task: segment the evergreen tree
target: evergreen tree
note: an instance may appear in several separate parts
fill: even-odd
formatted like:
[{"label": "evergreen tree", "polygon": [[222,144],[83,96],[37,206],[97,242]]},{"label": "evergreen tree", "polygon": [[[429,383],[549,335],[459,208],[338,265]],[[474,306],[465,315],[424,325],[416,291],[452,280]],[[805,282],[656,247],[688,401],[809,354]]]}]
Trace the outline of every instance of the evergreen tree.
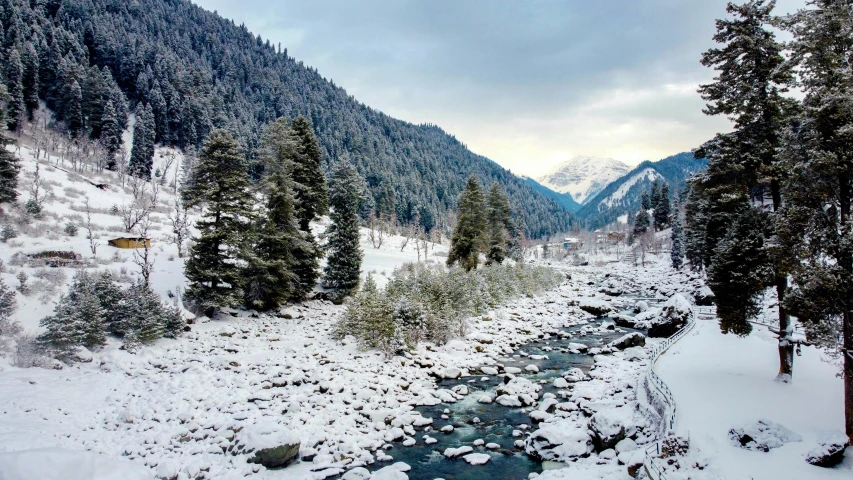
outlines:
[{"label": "evergreen tree", "polygon": [[354,166],[346,161],[341,161],[332,175],[331,193],[329,199],[331,210],[330,217],[332,222],[328,231],[328,253],[323,282],[324,287],[335,290],[338,298],[348,295],[358,287],[363,254],[361,250],[358,218],[359,200],[359,175]]},{"label": "evergreen tree", "polygon": [[13,152],[8,150],[7,146],[15,144],[13,140],[9,139],[0,134],[0,204],[15,202],[18,196],[17,190],[18,180],[18,175],[20,168],[19,161],[17,157]]},{"label": "evergreen tree", "polygon": [[[255,244],[250,254],[246,275],[245,301],[248,306],[265,310],[272,309],[295,297],[300,280],[293,271],[295,244],[303,241],[294,214],[293,187],[289,172],[292,168],[291,153],[295,147],[289,133],[288,127],[284,119],[280,119],[267,127],[262,143],[261,160],[264,170],[264,177],[262,181],[262,193],[265,198],[265,211],[254,228]],[[316,283],[316,272],[313,281]]]},{"label": "evergreen tree", "polygon": [[65,106],[65,112],[64,116],[69,132],[72,137],[77,137],[85,132],[85,125],[82,106],[82,91],[79,83],[75,80],[70,86]]},{"label": "evergreen tree", "polygon": [[8,128],[13,131],[17,131],[22,128],[21,121],[26,118],[26,108],[24,90],[24,69],[18,49],[12,49],[9,55],[8,60],[5,66],[5,72],[9,98],[6,110]]},{"label": "evergreen tree", "polygon": [[479,255],[483,248],[483,235],[486,229],[485,200],[479,180],[472,175],[467,181],[465,190],[461,193],[458,201],[457,224],[451,239],[451,245],[447,261],[447,266],[452,266],[457,263],[467,271],[477,268],[479,261]]},{"label": "evergreen tree", "polygon": [[507,255],[508,235],[511,226],[511,212],[509,203],[501,186],[497,183],[493,183],[488,193],[488,211],[487,215],[488,229],[488,241],[487,264],[501,264]]},{"label": "evergreen tree", "polygon": [[692,270],[697,271],[703,271],[706,246],[705,240],[708,221],[708,202],[702,193],[701,182],[692,180],[688,183],[688,193],[685,205],[685,223],[684,246],[685,255]]},{"label": "evergreen tree", "polygon": [[766,220],[763,215],[752,209],[746,209],[743,213],[737,216],[735,222],[725,236],[716,246],[712,262],[708,269],[708,285],[714,293],[720,325],[723,333],[732,333],[743,336],[748,335],[751,331],[749,320],[755,317],[761,310],[759,295],[766,287],[766,280],[770,271],[765,248],[765,236],[763,230]]},{"label": "evergreen tree", "polygon": [[291,123],[291,134],[295,142],[295,148],[293,161],[292,176],[294,183],[294,195],[296,202],[296,213],[301,231],[309,232],[309,222],[327,212],[329,205],[329,196],[324,175],[321,168],[322,162],[322,154],[316,137],[309,121],[305,117],[299,116]]},{"label": "evergreen tree", "polygon": [[46,332],[39,336],[39,341],[55,356],[59,358],[66,358],[71,356],[77,346],[84,346],[91,349],[105,345],[107,329],[104,323],[105,312],[90,282],[91,276],[84,271],[80,271],[75,277],[67,295],[61,296],[53,315],[41,320],[40,325],[46,328]]},{"label": "evergreen tree", "polygon": [[210,316],[219,307],[239,305],[242,298],[243,274],[240,262],[245,256],[245,233],[248,220],[252,218],[252,198],[249,192],[249,179],[238,144],[231,134],[223,130],[216,130],[209,135],[200,152],[193,182],[184,192],[188,208],[199,205],[205,207],[202,219],[197,222],[196,227],[200,233],[185,265],[185,274],[189,283],[186,297],[196,304]]},{"label": "evergreen tree", "polygon": [[122,140],[122,128],[112,101],[111,100],[106,103],[101,121],[101,140],[107,154],[106,168],[110,170],[115,170],[116,166],[115,156],[121,146]]},{"label": "evergreen tree", "polygon": [[23,68],[22,73],[22,90],[24,103],[29,121],[33,119],[33,113],[38,109],[39,95],[39,57],[32,43],[27,43],[23,51],[21,60]]},{"label": "evergreen tree", "polygon": [[679,270],[683,264],[684,254],[684,242],[681,217],[678,197],[676,194],[671,234],[671,259],[673,268]]},{"label": "evergreen tree", "polygon": [[129,169],[130,173],[140,178],[147,179],[151,178],[153,162],[154,148],[154,141],[155,135],[153,121],[153,116],[150,105],[145,105],[138,109],[137,117],[133,132],[133,141]]},{"label": "evergreen tree", "polygon": [[659,188],[657,197],[657,201],[654,207],[654,220],[655,226],[658,231],[663,230],[669,225],[669,218],[672,212],[670,201],[669,188],[667,184],[663,183]]},{"label": "evergreen tree", "polygon": [[[769,184],[775,217],[782,206],[781,188],[784,172],[780,167],[781,161],[777,153],[781,145],[782,134],[796,108],[795,102],[783,96],[792,80],[791,67],[782,54],[783,46],[769,27],[775,2],[771,0],[751,0],[741,5],[728,4],[726,11],[735,18],[717,21],[717,31],[713,39],[724,47],[711,49],[702,55],[702,64],[719,72],[713,83],[701,86],[699,92],[707,103],[705,113],[709,115],[724,115],[735,123],[733,133],[719,135],[700,149],[697,155],[710,158],[706,186],[711,202],[706,239],[708,251],[715,249],[716,242],[724,238],[723,231],[736,223],[733,217],[747,211],[743,206],[749,206],[750,193],[762,184]],[[787,251],[776,249],[763,257],[772,264],[774,283],[781,305],[787,288]],[[780,365],[779,378],[787,382],[792,374],[793,345],[780,335],[779,345]],[[780,331],[788,330],[789,318],[785,308],[779,308]],[[718,301],[728,302],[715,291]],[[748,246],[747,243],[731,243],[729,249],[734,245]],[[776,220],[770,219],[769,225],[779,224]],[[757,296],[761,291],[750,290]]]},{"label": "evergreen tree", "polygon": [[635,219],[633,233],[634,237],[638,237],[648,232],[651,225],[651,219],[649,214],[647,210],[643,209],[636,214]]},{"label": "evergreen tree", "polygon": [[841,337],[842,374],[844,383],[845,433],[853,443],[853,233],[851,229],[853,197],[853,141],[853,105],[850,101],[853,85],[849,62],[853,54],[853,26],[850,0],[810,0],[808,9],[801,10],[788,19],[787,28],[793,35],[793,60],[799,67],[801,88],[805,94],[799,128],[793,131],[785,147],[785,165],[792,174],[787,183],[784,219],[778,223],[783,244],[796,255],[794,272],[795,288],[784,304],[806,327],[809,340],[836,350]]}]

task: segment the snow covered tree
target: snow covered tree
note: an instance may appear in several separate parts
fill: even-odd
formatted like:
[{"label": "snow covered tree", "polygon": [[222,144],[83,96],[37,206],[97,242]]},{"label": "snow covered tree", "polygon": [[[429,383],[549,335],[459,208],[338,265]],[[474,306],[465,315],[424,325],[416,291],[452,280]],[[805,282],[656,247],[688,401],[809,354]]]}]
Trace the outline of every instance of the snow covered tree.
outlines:
[{"label": "snow covered tree", "polygon": [[309,120],[302,116],[298,116],[290,125],[291,135],[295,143],[293,153],[292,179],[294,183],[294,195],[296,202],[296,213],[301,231],[309,231],[309,223],[327,212],[329,205],[329,194],[322,168],[322,155],[319,144]]},{"label": "snow covered tree", "polygon": [[15,154],[6,147],[15,144],[13,140],[9,139],[4,136],[0,135],[0,204],[5,203],[10,203],[16,201],[18,196],[17,190],[18,180],[18,174],[20,170],[19,160]]},{"label": "snow covered tree", "polygon": [[144,179],[150,179],[152,172],[155,137],[155,133],[154,117],[149,104],[139,106],[137,112],[137,116],[133,131],[133,141],[129,168],[129,172],[136,177]]},{"label": "snow covered tree", "polygon": [[39,89],[39,57],[32,43],[28,42],[21,53],[21,61],[23,69],[21,78],[23,99],[29,121],[33,119],[33,113],[38,109],[39,103],[39,99],[38,95]]},{"label": "snow covered tree", "polygon": [[502,187],[496,182],[491,185],[488,194],[487,216],[488,232],[488,243],[487,264],[501,264],[507,256],[507,251],[509,228],[512,227],[511,222],[511,211],[509,203]]},{"label": "snow covered tree", "polygon": [[85,121],[83,113],[83,99],[82,90],[78,82],[74,80],[69,87],[66,101],[65,102],[65,109],[64,116],[70,136],[75,138],[85,133]]},{"label": "snow covered tree", "polygon": [[122,128],[115,108],[112,101],[108,101],[105,106],[101,119],[101,141],[105,150],[107,155],[106,168],[109,170],[116,170],[116,164],[115,156],[122,144]]},{"label": "snow covered tree", "polygon": [[673,268],[677,270],[680,269],[683,263],[684,255],[684,242],[682,225],[680,207],[677,194],[676,194],[673,216],[671,235],[671,260]]},{"label": "snow covered tree", "polygon": [[102,346],[106,343],[105,311],[89,281],[90,277],[85,271],[76,275],[67,295],[61,296],[55,309],[54,314],[41,320],[40,325],[47,330],[38,338],[40,343],[57,358],[66,359],[72,357],[77,346],[83,346],[90,349]]},{"label": "snow covered tree", "polygon": [[636,214],[634,224],[633,234],[635,238],[643,235],[648,232],[651,226],[651,220],[647,210],[643,209]]},{"label": "snow covered tree", "polygon": [[660,185],[657,195],[657,198],[653,205],[654,211],[653,215],[655,227],[658,231],[663,230],[669,226],[669,218],[672,212],[670,197],[669,186],[665,182]]},{"label": "snow covered tree", "polygon": [[358,287],[363,253],[360,248],[360,241],[358,212],[359,204],[359,175],[354,166],[346,161],[342,161],[337,167],[332,176],[331,193],[329,200],[331,208],[330,216],[332,222],[328,230],[328,253],[323,282],[324,287],[336,291],[335,295],[340,298],[349,294]]},{"label": "snow covered tree", "polygon": [[12,315],[16,308],[15,291],[8,287],[0,278],[0,337],[12,337],[20,332],[21,326]]},{"label": "snow covered tree", "polygon": [[796,254],[793,294],[784,303],[806,326],[809,339],[839,353],[843,364],[845,416],[845,433],[853,443],[853,230],[850,226],[853,221],[853,106],[853,74],[850,68],[850,59],[853,55],[853,2],[849,0],[809,0],[809,8],[801,10],[786,20],[786,28],[793,34],[792,55],[800,74],[800,87],[805,94],[799,126],[792,133],[785,149],[786,164],[791,174],[786,190],[785,217],[780,237]]},{"label": "snow covered tree", "polygon": [[[295,297],[300,278],[293,272],[295,246],[303,240],[294,214],[293,185],[290,175],[293,164],[289,154],[296,147],[289,134],[288,127],[284,119],[280,119],[267,127],[262,141],[261,160],[264,171],[264,177],[261,182],[261,192],[265,200],[265,208],[263,214],[259,217],[253,230],[254,237],[254,246],[249,253],[246,275],[245,300],[248,306],[265,310],[272,309]],[[313,281],[316,283],[316,272]]]},{"label": "snow covered tree", "polygon": [[753,209],[748,209],[736,217],[735,222],[725,236],[716,246],[712,262],[708,269],[708,285],[715,294],[718,315],[723,333],[732,333],[743,336],[748,335],[752,328],[749,320],[755,317],[761,310],[760,295],[764,290],[771,269],[767,258],[764,229],[766,224],[766,216]]},{"label": "snow covered tree", "polygon": [[26,107],[24,95],[24,68],[17,48],[12,48],[8,55],[8,59],[5,66],[5,74],[9,97],[6,109],[7,125],[10,130],[17,131],[23,127],[22,123],[26,118]]},{"label": "snow covered tree", "polygon": [[486,230],[486,211],[484,197],[479,181],[476,177],[472,176],[467,179],[466,187],[460,195],[458,203],[458,220],[451,239],[451,245],[447,261],[447,266],[453,266],[458,262],[467,272],[478,267],[479,255],[483,248],[483,235]]},{"label": "snow covered tree", "polygon": [[199,159],[192,185],[185,190],[184,195],[188,199],[187,207],[199,205],[204,207],[202,218],[195,224],[200,233],[185,265],[185,272],[189,285],[186,296],[208,315],[212,315],[216,308],[239,305],[242,300],[243,275],[241,261],[245,258],[247,221],[253,217],[252,198],[249,192],[249,180],[240,146],[226,130],[214,130],[207,138],[199,154]]},{"label": "snow covered tree", "polygon": [[705,240],[708,220],[708,202],[703,193],[701,182],[697,179],[691,179],[688,183],[688,192],[685,207],[684,253],[692,270],[697,271],[702,271],[705,265],[704,261],[706,246]]}]

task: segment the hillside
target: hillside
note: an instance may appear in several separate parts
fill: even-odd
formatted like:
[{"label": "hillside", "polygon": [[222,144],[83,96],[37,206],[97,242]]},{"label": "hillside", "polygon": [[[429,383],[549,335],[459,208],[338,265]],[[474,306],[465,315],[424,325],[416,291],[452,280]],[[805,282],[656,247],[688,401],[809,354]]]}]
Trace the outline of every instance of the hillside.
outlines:
[{"label": "hillside", "polygon": [[54,126],[96,139],[101,136],[100,125],[109,101],[123,124],[138,105],[150,105],[156,122],[157,143],[182,147],[197,146],[212,129],[225,128],[233,132],[245,147],[247,166],[252,164],[263,126],[277,118],[304,115],[311,120],[321,144],[326,172],[341,158],[347,157],[354,163],[372,191],[376,204],[391,205],[400,223],[420,222],[425,228],[447,227],[465,179],[474,173],[486,184],[497,181],[504,186],[512,203],[524,217],[528,235],[537,236],[565,229],[573,222],[571,214],[492,161],[468,150],[461,142],[434,125],[416,125],[395,119],[362,104],[312,68],[288,55],[287,49],[271,44],[234,23],[183,0],[47,0],[43,2],[4,0],[0,20],[4,34],[3,53],[20,70],[27,109],[40,97],[56,115]]},{"label": "hillside", "polygon": [[537,179],[540,184],[556,192],[571,195],[574,201],[584,204],[595,196],[609,184],[629,171],[629,166],[616,160],[595,157],[579,156],[557,166],[550,172]]},{"label": "hillside", "polygon": [[525,182],[535,191],[545,196],[553,199],[570,212],[575,213],[581,208],[581,205],[574,200],[570,194],[556,192],[542,185],[532,178],[526,177],[522,177]]},{"label": "hillside", "polygon": [[645,161],[623,176],[610,184],[582,207],[577,213],[579,220],[584,221],[589,229],[599,228],[614,221],[626,212],[638,210],[640,203],[640,197],[642,193],[649,190],[651,184],[656,180],[665,182],[676,188],[672,191],[679,191],[684,187],[686,179],[696,172],[703,170],[707,167],[707,160],[694,158],[692,152],[684,152],[656,162]]}]

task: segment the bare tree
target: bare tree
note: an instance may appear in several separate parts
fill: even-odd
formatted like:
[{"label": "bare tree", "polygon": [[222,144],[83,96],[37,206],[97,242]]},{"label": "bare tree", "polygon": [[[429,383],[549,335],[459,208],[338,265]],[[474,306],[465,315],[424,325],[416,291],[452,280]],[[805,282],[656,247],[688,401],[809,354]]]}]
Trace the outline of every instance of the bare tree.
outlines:
[{"label": "bare tree", "polygon": [[162,170],[161,175],[159,182],[161,186],[165,184],[167,177],[168,172],[172,165],[175,161],[177,157],[177,153],[173,150],[169,149],[164,153],[165,163]]},{"label": "bare tree", "polygon": [[92,223],[91,218],[91,211],[89,199],[87,196],[85,200],[87,238],[89,240],[91,253],[94,257],[96,254],[98,245],[95,241],[93,233]]},{"label": "bare tree", "polygon": [[381,217],[378,218],[371,213],[371,214],[368,220],[368,237],[375,249],[381,248],[385,237],[385,231]]},{"label": "bare tree", "polygon": [[151,182],[150,194],[147,194],[146,186],[149,183],[136,179],[131,181],[131,187],[133,191],[134,199],[130,205],[122,204],[118,209],[118,213],[121,218],[126,232],[130,232],[149,216],[152,211],[156,208],[159,192],[159,185],[155,182]]},{"label": "bare tree", "polygon": [[155,262],[151,250],[151,242],[148,236],[151,224],[150,211],[147,211],[142,219],[140,219],[136,227],[136,232],[142,243],[142,247],[137,243],[133,253],[134,263],[140,268],[140,272],[145,287],[150,286],[150,277]]},{"label": "bare tree", "polygon": [[172,224],[173,230],[172,241],[176,244],[179,258],[183,258],[184,249],[183,248],[184,241],[188,238],[190,233],[189,230],[188,211],[179,197],[176,197],[173,205],[173,210],[167,215]]}]

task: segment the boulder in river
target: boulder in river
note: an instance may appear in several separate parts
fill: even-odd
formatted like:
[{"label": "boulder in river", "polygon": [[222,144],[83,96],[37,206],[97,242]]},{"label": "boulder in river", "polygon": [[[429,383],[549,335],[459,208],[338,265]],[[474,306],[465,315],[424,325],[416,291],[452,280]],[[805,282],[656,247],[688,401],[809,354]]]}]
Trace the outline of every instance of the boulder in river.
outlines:
[{"label": "boulder in river", "polygon": [[601,300],[595,299],[584,299],[579,303],[579,308],[597,317],[601,317],[607,314],[613,310],[611,306],[605,302]]},{"label": "boulder in river", "polygon": [[239,452],[252,454],[247,462],[260,464],[268,468],[282,468],[291,463],[299,455],[300,442],[294,433],[282,426],[277,424],[264,425],[257,424],[244,426],[238,434],[237,447]]},{"label": "boulder in river", "polygon": [[646,338],[642,333],[634,332],[625,335],[614,341],[609,344],[610,347],[622,350],[633,347],[640,347],[645,346]]}]

